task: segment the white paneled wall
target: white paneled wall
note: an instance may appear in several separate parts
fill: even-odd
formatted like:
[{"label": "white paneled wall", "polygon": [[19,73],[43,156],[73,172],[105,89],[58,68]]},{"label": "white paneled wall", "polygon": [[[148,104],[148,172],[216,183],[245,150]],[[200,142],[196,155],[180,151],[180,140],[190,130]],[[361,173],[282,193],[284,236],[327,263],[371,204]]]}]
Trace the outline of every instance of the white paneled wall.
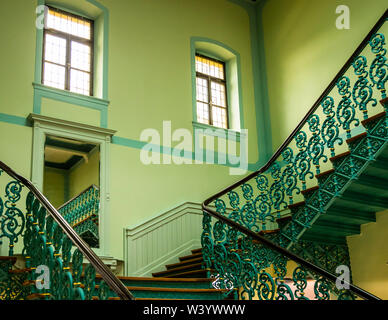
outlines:
[{"label": "white paneled wall", "polygon": [[152,273],[165,270],[165,265],[168,264],[179,262],[178,257],[190,254],[192,249],[201,248],[200,242],[202,230],[202,214],[201,205],[198,203],[187,202],[179,206],[132,228],[124,228],[124,252],[125,276],[132,276],[145,277],[152,276]]}]

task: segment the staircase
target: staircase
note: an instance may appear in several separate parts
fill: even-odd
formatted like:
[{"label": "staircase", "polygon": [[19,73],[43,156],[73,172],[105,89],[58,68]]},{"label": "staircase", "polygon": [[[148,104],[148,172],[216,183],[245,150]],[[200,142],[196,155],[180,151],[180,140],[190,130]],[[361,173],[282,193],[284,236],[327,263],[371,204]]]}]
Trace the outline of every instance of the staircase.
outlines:
[{"label": "staircase", "polygon": [[[240,293],[240,298],[251,299],[306,299],[305,291],[309,281],[313,283],[315,299],[355,299],[370,294],[355,286],[351,291],[357,295],[345,293],[335,285],[336,279],[334,275],[338,266],[351,267],[346,237],[359,234],[364,223],[376,222],[376,213],[388,209],[388,100],[385,86],[388,79],[385,36],[388,32],[387,10],[294,131],[261,169],[206,200],[203,205],[204,211],[202,243],[204,261],[207,268],[214,268],[216,273],[232,282],[234,287],[245,288]],[[347,282],[351,283],[351,275]],[[265,287],[265,292],[259,290]]]},{"label": "staircase", "polygon": [[[170,270],[167,275],[162,272],[155,274],[153,278],[141,277],[127,277],[119,276],[117,277],[135,297],[135,300],[224,300],[227,290],[223,289],[216,289],[211,286],[214,280],[206,277],[206,270],[201,269],[201,262],[199,267],[197,263],[201,258],[201,249],[192,250],[192,255],[179,258],[181,262],[175,265],[165,266]],[[14,265],[18,258],[15,257],[0,257],[1,272],[4,276],[0,278],[0,300],[43,300],[50,299],[50,295],[39,293],[30,293],[35,286],[36,282],[28,280],[28,276],[34,270],[28,269],[18,269]],[[100,275],[96,275],[95,280],[95,289],[91,296],[91,300],[101,300],[98,292],[100,284],[103,280]],[[189,269],[191,265],[199,269],[194,272],[184,272],[180,271],[180,263],[181,263]],[[122,300],[112,293],[106,298],[109,300]],[[81,278],[85,278],[84,274]]]},{"label": "staircase", "polygon": [[366,132],[345,140],[350,150],[330,158],[333,168],[322,173],[315,175],[319,185],[302,191],[304,201],[287,206],[291,214],[276,220],[284,234],[278,234],[289,239],[297,236],[290,234],[289,229],[295,229],[291,225],[297,223],[298,216],[305,215],[310,208],[319,207],[321,212],[311,226],[303,234],[300,239],[328,244],[346,245],[346,236],[360,234],[360,225],[376,221],[376,212],[388,209],[388,190],[387,186],[388,180],[388,147],[386,129],[386,112],[382,112],[362,122]]},{"label": "staircase", "polygon": [[376,212],[388,209],[388,101],[385,86],[388,79],[385,36],[388,16],[387,10],[352,56],[287,140],[262,168],[203,202],[203,231],[201,237],[202,248],[194,250],[190,255],[179,258],[179,262],[165,266],[166,270],[154,273],[152,278],[116,277],[87,244],[98,245],[98,233],[82,238],[79,233],[85,232],[85,221],[97,222],[96,198],[86,205],[87,196],[77,197],[78,201],[88,212],[67,205],[63,216],[31,182],[0,161],[0,175],[4,182],[5,197],[0,198],[0,241],[7,241],[8,256],[0,257],[0,300],[160,300],[167,299],[213,300],[234,299],[283,300],[380,299],[353,284],[351,277],[338,286],[336,272],[337,265],[346,266],[351,269],[346,237],[359,234],[363,224],[376,221]]},{"label": "staircase", "polygon": [[203,265],[202,248],[192,250],[192,254],[187,256],[179,257],[179,262],[174,264],[166,265],[166,271],[156,272],[158,273],[152,273],[153,277],[181,278],[193,277],[200,278],[206,278],[207,274],[206,270],[202,268]]}]

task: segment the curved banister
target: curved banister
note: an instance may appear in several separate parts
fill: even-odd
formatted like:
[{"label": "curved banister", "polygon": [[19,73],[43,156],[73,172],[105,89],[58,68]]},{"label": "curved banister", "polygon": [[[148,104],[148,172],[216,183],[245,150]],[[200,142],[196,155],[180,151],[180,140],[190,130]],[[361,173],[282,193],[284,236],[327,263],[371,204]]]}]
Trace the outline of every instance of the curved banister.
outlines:
[{"label": "curved banister", "polygon": [[51,216],[73,243],[93,266],[110,288],[123,300],[133,300],[135,299],[131,292],[124,285],[112,272],[86,243],[75,231],[52,204],[47,199],[29,180],[18,174],[4,163],[0,161],[0,168],[13,178],[21,183],[29,189]]},{"label": "curved banister", "polygon": [[[299,132],[318,108],[325,97],[327,97],[339,80],[351,66],[353,62],[361,53],[368,44],[373,35],[378,31],[388,18],[388,10],[386,10],[382,16],[354,52],[329,85],[290,135],[277,150],[264,166],[244,178],[207,199],[202,204],[203,211],[220,220],[226,224],[234,228],[255,240],[259,241],[273,250],[278,252],[332,281],[336,282],[337,278],[336,276],[296,255],[290,251],[276,244],[264,237],[215,211],[209,205],[209,204],[238,187],[244,184],[253,178],[267,171],[275,162],[283,152],[290,144]],[[346,283],[351,291],[363,298],[371,300],[380,300],[379,298],[350,283]]]},{"label": "curved banister", "polygon": [[[330,280],[336,282],[338,277],[314,264],[306,260],[286,249],[276,244],[262,236],[230,219],[218,213],[207,207],[203,204],[202,206],[203,210],[211,215],[244,234],[261,243],[273,250],[280,253],[294,261]],[[368,300],[381,300],[381,299],[366,291],[350,283],[343,279],[344,284],[349,286],[349,290],[361,297]]]},{"label": "curved banister", "polygon": [[214,195],[204,201],[204,205],[206,206],[213,201],[237,187],[241,185],[260,174],[268,170],[271,166],[287,147],[292,141],[296,135],[303,127],[307,121],[314,113],[317,109],[324,98],[329,94],[336,84],[338,80],[348,69],[351,65],[354,60],[362,51],[368,44],[370,39],[378,30],[384,23],[388,18],[388,8],[382,16],[364,39],[334,78],[329,85],[308,112],[298,125],[263,167],[221,191]]}]

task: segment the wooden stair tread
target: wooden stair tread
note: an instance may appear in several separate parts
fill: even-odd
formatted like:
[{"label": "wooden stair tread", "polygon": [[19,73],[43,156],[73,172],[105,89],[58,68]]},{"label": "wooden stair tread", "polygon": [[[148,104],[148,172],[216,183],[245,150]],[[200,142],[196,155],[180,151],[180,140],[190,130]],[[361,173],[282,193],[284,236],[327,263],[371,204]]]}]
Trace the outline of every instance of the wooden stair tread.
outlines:
[{"label": "wooden stair tread", "polygon": [[[108,300],[121,300],[121,298],[119,297],[108,297]],[[96,300],[94,301],[99,300],[100,300],[98,296],[94,296],[93,295],[92,300]]]},{"label": "wooden stair tread", "polygon": [[383,105],[388,104],[388,97],[386,98],[385,98],[381,100],[380,101],[381,105],[385,106]]},{"label": "wooden stair tread", "polygon": [[154,273],[151,275],[156,276],[158,276],[159,275],[172,273],[183,270],[190,268],[197,267],[201,267],[202,265],[202,263],[197,263],[195,264],[191,264],[176,268],[159,272]]},{"label": "wooden stair tread", "polygon": [[376,120],[380,119],[386,116],[386,112],[384,111],[380,113],[373,116],[369,118],[364,120],[361,122],[364,126],[370,122],[372,122]]},{"label": "wooden stair tread", "polygon": [[211,289],[206,289],[180,288],[172,288],[152,287],[128,287],[126,288],[130,291],[141,291],[162,292],[171,292],[192,293],[207,293],[222,292],[226,292],[229,290],[225,289],[217,289],[213,288]]},{"label": "wooden stair tread", "polygon": [[25,298],[28,300],[42,299],[48,297],[52,296],[48,293],[34,293],[29,295]]},{"label": "wooden stair tread", "polygon": [[[226,292],[229,290],[225,289],[219,289],[211,288],[207,289],[203,288],[175,288],[155,287],[142,287],[126,286],[126,288],[130,291],[140,291],[161,292],[172,292],[193,293],[207,293],[222,292]],[[99,285],[95,285],[95,289],[99,289]]]},{"label": "wooden stair tread", "polygon": [[176,276],[182,276],[201,273],[205,273],[208,271],[205,269],[195,269],[197,270],[192,270],[180,273],[169,275],[171,276],[166,276],[169,278],[171,277],[172,278]]},{"label": "wooden stair tread", "polygon": [[198,249],[191,250],[192,254],[194,254],[202,252],[202,248],[198,248]]},{"label": "wooden stair tread", "polygon": [[367,137],[367,133],[365,132],[362,133],[357,135],[346,140],[346,143],[349,144],[361,139],[365,137],[366,135]]},{"label": "wooden stair tread", "polygon": [[309,193],[313,192],[319,189],[319,186],[315,186],[310,188],[309,188],[305,190],[303,190],[300,192],[304,195],[308,194]]},{"label": "wooden stair tread", "polygon": [[171,299],[165,298],[135,298],[135,300],[144,301],[149,301],[147,300],[156,301],[160,300],[163,301],[168,301],[183,300],[181,301],[186,300],[191,300],[189,299],[175,299],[169,298]]},{"label": "wooden stair tread", "polygon": [[[176,278],[158,277],[154,278],[150,277],[133,277],[117,276],[118,279],[123,280],[132,281],[153,282],[212,282],[213,280],[214,279],[206,278]],[[96,275],[96,278],[101,279],[102,279],[101,275]]]},{"label": "wooden stair tread", "polygon": [[276,233],[280,231],[280,229],[275,229],[271,230],[262,230],[258,233],[261,235],[272,234]]},{"label": "wooden stair tread", "polygon": [[198,253],[189,255],[181,257],[179,257],[179,260],[182,261],[190,259],[194,259],[194,258],[202,256],[202,252],[200,252]]},{"label": "wooden stair tread", "polygon": [[347,151],[345,152],[330,158],[329,160],[332,162],[334,162],[340,159],[350,155],[352,153],[349,151]]},{"label": "wooden stair tread", "polygon": [[0,256],[0,261],[8,261],[6,260],[11,261],[13,261],[14,264],[17,260],[17,257],[11,256]]},{"label": "wooden stair tread", "polygon": [[276,219],[276,222],[280,222],[278,221],[282,222],[292,220],[292,215],[288,215],[288,216],[281,217]]},{"label": "wooden stair tread", "polygon": [[30,268],[25,268],[23,269],[15,269],[9,270],[9,273],[15,274],[28,273],[32,271],[32,269]]},{"label": "wooden stair tread", "polygon": [[297,203],[295,203],[288,205],[288,207],[290,210],[293,209],[300,207],[305,205],[305,201],[301,201]]},{"label": "wooden stair tread", "polygon": [[327,175],[329,175],[335,172],[335,169],[332,169],[328,170],[319,174],[315,175],[316,178],[319,179]]},{"label": "wooden stair tread", "polygon": [[177,269],[174,267],[178,267],[183,265],[195,264],[197,262],[203,261],[203,257],[201,255],[201,257],[189,260],[185,260],[178,263],[166,265],[166,267],[168,270],[172,270]]}]

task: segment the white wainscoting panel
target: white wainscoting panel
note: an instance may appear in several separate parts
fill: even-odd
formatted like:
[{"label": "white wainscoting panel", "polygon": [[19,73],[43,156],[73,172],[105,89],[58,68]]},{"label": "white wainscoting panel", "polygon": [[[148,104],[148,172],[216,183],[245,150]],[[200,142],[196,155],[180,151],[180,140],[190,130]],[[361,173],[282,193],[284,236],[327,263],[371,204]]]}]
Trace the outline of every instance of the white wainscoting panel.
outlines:
[{"label": "white wainscoting panel", "polygon": [[165,270],[165,265],[179,262],[178,257],[191,254],[191,249],[201,248],[202,216],[201,204],[197,203],[187,202],[179,206],[147,221],[134,227],[124,229],[124,252],[125,276],[151,277],[152,273]]}]

